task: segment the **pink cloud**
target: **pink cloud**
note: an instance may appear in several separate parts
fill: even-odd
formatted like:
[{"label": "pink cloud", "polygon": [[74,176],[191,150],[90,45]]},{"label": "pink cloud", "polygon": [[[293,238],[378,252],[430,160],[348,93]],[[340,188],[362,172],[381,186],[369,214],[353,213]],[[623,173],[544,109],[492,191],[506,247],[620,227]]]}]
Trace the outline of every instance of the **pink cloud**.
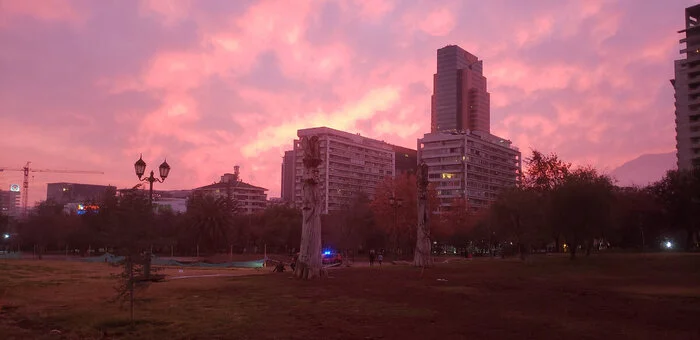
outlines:
[{"label": "pink cloud", "polygon": [[[531,147],[555,152],[576,163],[612,167],[644,153],[673,150],[673,93],[668,83],[679,48],[675,31],[682,27],[683,7],[693,3],[689,0],[670,5],[630,1],[530,2],[526,5],[499,0],[480,3],[384,1],[265,1],[255,2],[147,0],[138,2],[4,1],[0,17],[0,65],[12,65],[0,79],[0,100],[3,104],[1,126],[23,126],[0,141],[0,166],[20,165],[26,158],[43,167],[62,168],[107,169],[102,181],[123,186],[135,185],[131,166],[141,152],[155,168],[166,155],[173,168],[172,177],[160,188],[188,188],[209,184],[236,165],[241,165],[244,178],[267,188],[272,196],[279,195],[280,155],[290,146],[298,128],[325,125],[411,147],[429,129],[432,75],[436,70],[436,48],[457,43],[482,59],[492,98],[492,132],[512,140],[526,154]],[[639,31],[639,21],[648,22],[655,30]],[[41,199],[39,189],[31,199]]]},{"label": "pink cloud", "polygon": [[449,9],[445,8],[441,8],[431,12],[427,16],[420,24],[420,29],[426,33],[435,36],[444,36],[450,33],[454,29],[455,25],[455,19],[452,13]]},{"label": "pink cloud", "polygon": [[4,1],[0,3],[0,23],[5,20],[13,16],[29,16],[41,20],[53,22],[68,22],[76,25],[86,19],[84,12],[72,5],[71,1],[67,0],[21,0],[19,1]]}]

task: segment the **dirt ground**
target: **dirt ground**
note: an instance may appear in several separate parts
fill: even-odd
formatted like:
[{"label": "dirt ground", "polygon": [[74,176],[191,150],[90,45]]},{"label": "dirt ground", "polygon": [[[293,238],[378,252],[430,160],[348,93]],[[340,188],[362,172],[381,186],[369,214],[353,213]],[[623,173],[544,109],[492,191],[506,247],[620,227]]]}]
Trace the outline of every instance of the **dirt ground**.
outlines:
[{"label": "dirt ground", "polygon": [[[108,275],[116,270],[105,265],[55,261],[0,260],[0,339],[84,339],[88,338],[165,339],[491,339],[518,338],[541,339],[700,339],[696,320],[700,312],[700,255],[664,254],[632,255],[596,255],[571,262],[563,256],[536,256],[525,261],[482,258],[472,260],[458,259],[424,270],[387,264],[380,267],[341,267],[329,270],[329,278],[307,283],[293,279],[290,272],[272,273],[270,269],[183,270],[168,268],[168,281],[151,285],[138,293],[135,328],[129,326],[128,311],[109,301],[114,295],[115,280]],[[199,276],[217,274],[239,276],[211,276],[173,280],[175,276]]]}]

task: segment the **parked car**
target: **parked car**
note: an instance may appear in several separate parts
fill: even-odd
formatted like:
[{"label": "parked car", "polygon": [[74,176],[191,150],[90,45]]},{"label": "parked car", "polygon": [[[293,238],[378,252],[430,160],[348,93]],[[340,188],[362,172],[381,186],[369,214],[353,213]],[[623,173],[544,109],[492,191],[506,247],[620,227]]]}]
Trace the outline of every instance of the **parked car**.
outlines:
[{"label": "parked car", "polygon": [[326,265],[327,264],[333,264],[342,263],[342,255],[338,253],[328,252],[324,252],[322,256],[322,264]]}]

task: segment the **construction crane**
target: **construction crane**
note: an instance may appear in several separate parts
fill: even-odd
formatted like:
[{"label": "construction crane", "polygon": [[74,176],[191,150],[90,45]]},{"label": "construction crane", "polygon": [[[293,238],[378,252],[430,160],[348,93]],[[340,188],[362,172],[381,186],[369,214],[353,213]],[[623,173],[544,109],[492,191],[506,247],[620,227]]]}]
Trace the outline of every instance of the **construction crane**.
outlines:
[{"label": "construction crane", "polygon": [[0,167],[0,172],[7,171],[16,171],[23,172],[23,180],[22,205],[23,216],[26,217],[28,212],[28,200],[29,178],[29,173],[32,172],[58,173],[81,174],[104,174],[103,172],[93,171],[62,170],[38,169],[34,169],[29,167],[31,162],[27,162],[25,166],[21,168],[16,168]]}]

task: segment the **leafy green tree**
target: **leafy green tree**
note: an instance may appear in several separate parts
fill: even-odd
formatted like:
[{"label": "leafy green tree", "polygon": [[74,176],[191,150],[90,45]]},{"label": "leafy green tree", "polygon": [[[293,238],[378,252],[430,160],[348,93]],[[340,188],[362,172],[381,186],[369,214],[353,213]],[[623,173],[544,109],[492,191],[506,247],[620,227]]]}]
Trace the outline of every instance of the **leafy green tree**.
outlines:
[{"label": "leafy green tree", "polygon": [[302,215],[300,209],[283,206],[273,206],[266,208],[261,217],[260,237],[264,244],[268,246],[268,251],[273,252],[282,250],[287,251],[293,249],[299,249],[299,242],[301,235]]},{"label": "leafy green tree", "polygon": [[[372,237],[372,235],[375,231],[375,221],[370,199],[366,193],[358,193],[352,199],[346,209],[334,212],[324,219],[323,238],[324,244],[339,249],[346,250],[356,250],[361,247],[368,247],[367,239]],[[383,244],[372,245],[380,248]]]},{"label": "leafy green tree", "polygon": [[674,170],[668,171],[664,178],[650,187],[650,189],[664,209],[668,220],[674,229],[685,231],[686,235],[685,249],[689,251],[697,247],[697,243],[700,238],[700,170],[697,169],[693,170]]},{"label": "leafy green tree", "polygon": [[232,227],[233,229],[234,216],[229,204],[229,202],[225,196],[220,196],[195,194],[190,197],[187,203],[187,216],[196,244],[208,250],[215,251],[228,248]]},{"label": "leafy green tree", "polygon": [[63,212],[63,206],[59,205],[52,201],[44,201],[39,203],[29,216],[26,222],[22,223],[20,227],[20,232],[22,236],[22,240],[29,246],[35,247],[38,258],[41,259],[43,254],[49,246],[55,246],[61,242],[67,228],[66,216]]},{"label": "leafy green tree", "polygon": [[570,248],[571,259],[574,259],[579,246],[584,247],[588,255],[592,247],[594,238],[603,237],[611,224],[611,206],[613,195],[613,186],[612,181],[608,176],[599,174],[594,168],[582,168],[569,173],[561,184],[552,192],[552,219],[558,230],[565,238]]},{"label": "leafy green tree", "polygon": [[624,188],[616,188],[614,191],[613,212],[614,218],[614,230],[607,235],[611,242],[618,246],[625,248],[637,248],[644,250],[650,243],[650,241],[659,238],[661,227],[665,224],[662,207],[657,201],[650,187],[645,188],[631,187]]},{"label": "leafy green tree", "polygon": [[492,223],[497,234],[502,238],[511,242],[514,242],[522,259],[524,259],[532,244],[543,238],[541,227],[544,220],[543,212],[540,208],[542,193],[529,188],[519,187],[514,187],[501,192],[499,198],[491,207],[493,216]]},{"label": "leafy green tree", "polygon": [[555,153],[545,154],[537,150],[532,150],[532,155],[525,159],[526,167],[524,176],[519,186],[523,188],[531,189],[539,194],[538,200],[539,204],[535,207],[542,218],[541,222],[537,227],[540,233],[548,233],[555,242],[555,247],[559,252],[561,235],[558,230],[552,219],[553,214],[552,207],[552,194],[565,180],[571,171],[571,164],[562,160]]}]

